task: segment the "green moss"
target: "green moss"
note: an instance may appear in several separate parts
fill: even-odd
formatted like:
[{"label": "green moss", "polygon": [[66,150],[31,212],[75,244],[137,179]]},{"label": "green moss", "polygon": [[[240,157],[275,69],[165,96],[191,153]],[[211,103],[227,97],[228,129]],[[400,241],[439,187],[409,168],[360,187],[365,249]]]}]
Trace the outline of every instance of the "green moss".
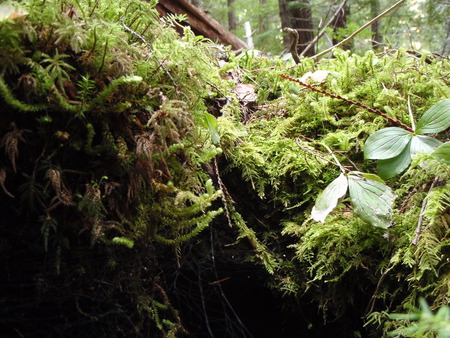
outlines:
[{"label": "green moss", "polygon": [[[269,230],[262,229],[256,234],[261,238],[282,226],[283,237],[289,237],[295,242],[288,248],[275,245],[271,255],[292,257],[294,264],[280,261],[273,286],[278,290],[310,294],[324,312],[337,315],[357,298],[366,299],[360,310],[361,316],[384,309],[403,310],[416,303],[420,295],[433,299],[435,308],[444,304],[448,297],[444,295],[448,287],[445,258],[448,253],[448,167],[423,157],[416,159],[411,169],[395,182],[388,182],[397,194],[395,225],[386,232],[371,227],[354,216],[347,201],[343,201],[324,224],[316,224],[309,219],[310,209],[320,191],[338,175],[339,170],[325,145],[330,148],[341,163],[351,170],[377,172],[373,162],[363,160],[362,152],[366,137],[389,124],[385,119],[350,103],[302,88],[294,83],[276,79],[280,72],[300,77],[307,71],[325,70],[331,72],[319,87],[329,92],[385,111],[388,116],[409,124],[408,99],[416,121],[429,107],[442,98],[449,95],[448,60],[416,58],[403,51],[379,55],[369,52],[362,57],[345,52],[336,51],[334,59],[322,60],[315,65],[307,59],[294,69],[285,69],[275,62],[271,72],[264,70],[265,59],[243,59],[242,64],[252,70],[251,81],[278,95],[272,103],[273,111],[267,109],[258,111],[242,125],[231,115],[223,117],[221,121],[225,128],[219,130],[226,145],[224,152],[228,160],[228,169],[235,174],[237,170],[254,190],[252,200],[254,205],[262,204],[266,207],[253,211],[274,223]],[[418,246],[412,245],[424,198],[429,200],[423,213],[424,221]],[[435,177],[439,177],[442,186],[428,192],[428,188]],[[353,280],[352,287],[345,287],[349,280]],[[388,330],[389,323],[381,321]]]},{"label": "green moss", "polygon": [[[317,196],[340,172],[334,157],[347,169],[376,173],[376,163],[362,159],[366,137],[389,124],[385,118],[326,92],[384,111],[387,116],[409,124],[408,99],[416,120],[437,101],[450,95],[449,60],[418,58],[403,51],[359,56],[337,50],[332,58],[315,62],[307,58],[291,69],[283,61],[244,53],[219,66],[209,41],[195,36],[189,29],[180,27],[175,18],[158,21],[154,2],[60,1],[29,0],[20,4],[30,14],[17,20],[5,19],[0,25],[0,99],[2,106],[1,146],[6,155],[1,161],[2,215],[13,215],[8,226],[2,225],[2,237],[17,243],[17,234],[27,234],[24,244],[34,250],[29,256],[45,257],[28,280],[38,280],[46,298],[59,288],[57,276],[73,289],[79,314],[93,320],[112,314],[97,333],[100,337],[123,325],[121,314],[133,322],[133,333],[146,328],[169,336],[184,333],[180,319],[160,283],[158,262],[166,260],[168,251],[178,259],[183,244],[202,237],[202,231],[223,212],[222,222],[233,226],[237,238],[250,242],[248,257],[271,273],[270,284],[282,294],[310,297],[326,318],[343,315],[348,308],[356,309],[358,317],[371,316],[387,330],[390,324],[384,321],[383,311],[403,311],[424,295],[433,308],[448,303],[449,208],[449,167],[424,155],[414,159],[411,169],[390,185],[397,195],[394,225],[386,231],[372,227],[355,216],[345,198],[322,225],[312,222],[309,214]],[[325,92],[319,93],[279,77],[281,73],[295,77],[320,70],[330,72],[323,83],[314,84]],[[255,85],[256,103],[240,100],[234,87],[238,81]],[[212,143],[211,132],[203,122],[206,112],[217,117],[218,144]],[[102,299],[104,306],[91,302],[83,307],[82,295]],[[418,245],[412,245],[419,219],[423,219]],[[62,304],[73,304],[74,300],[62,297]],[[230,71],[234,80],[221,80]],[[180,38],[173,27],[184,29]],[[444,132],[436,137],[445,140],[449,135]],[[440,183],[429,189],[436,176]],[[100,286],[91,284],[97,280],[106,281]],[[76,262],[77,268],[71,270],[69,262]],[[125,305],[118,307],[118,297]]]}]

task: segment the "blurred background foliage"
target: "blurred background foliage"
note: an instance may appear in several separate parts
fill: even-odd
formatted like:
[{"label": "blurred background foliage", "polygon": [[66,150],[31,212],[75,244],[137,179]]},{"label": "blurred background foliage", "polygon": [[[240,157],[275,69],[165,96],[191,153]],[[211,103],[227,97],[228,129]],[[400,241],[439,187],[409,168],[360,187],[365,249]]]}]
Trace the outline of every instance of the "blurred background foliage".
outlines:
[{"label": "blurred background foliage", "polygon": [[[279,9],[280,5],[286,4],[289,11],[298,8],[309,8],[312,27],[312,32],[314,36],[322,30],[323,26],[333,15],[342,2],[341,0],[211,0],[204,0],[199,3],[200,8],[210,13],[210,15],[241,38],[246,39],[244,23],[248,21],[251,25],[253,41],[255,48],[272,55],[278,55],[284,51],[282,26]],[[397,9],[381,20],[378,28],[377,43],[378,49],[389,48],[398,48],[402,47],[415,50],[420,49],[447,55],[450,51],[450,5],[448,1],[442,0],[412,0],[404,3]],[[327,33],[319,42],[317,50],[323,50],[331,46],[334,38],[338,40],[344,38],[384,10],[393,5],[394,1],[382,0],[348,0],[345,6],[345,15],[344,22],[335,22],[327,29]],[[362,53],[372,48],[373,35],[369,27],[364,33],[359,35],[353,42],[351,48],[353,52]],[[236,19],[233,23],[230,17]]]}]

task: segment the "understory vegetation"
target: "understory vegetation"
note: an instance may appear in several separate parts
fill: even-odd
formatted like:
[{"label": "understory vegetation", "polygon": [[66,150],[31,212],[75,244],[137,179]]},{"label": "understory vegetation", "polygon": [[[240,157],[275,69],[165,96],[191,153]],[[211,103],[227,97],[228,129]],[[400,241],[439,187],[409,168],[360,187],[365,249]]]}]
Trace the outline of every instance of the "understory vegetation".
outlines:
[{"label": "understory vegetation", "polygon": [[[0,101],[2,120],[0,127],[0,235],[1,273],[0,322],[12,336],[183,336],[196,330],[180,301],[179,270],[208,264],[205,284],[218,289],[227,282],[228,275],[217,273],[217,264],[232,261],[235,269],[252,266],[258,273],[258,283],[286,301],[285,312],[295,313],[302,307],[314,308],[303,315],[311,330],[339,322],[344,336],[412,335],[418,332],[430,337],[449,334],[447,322],[450,297],[450,177],[449,164],[450,86],[450,59],[406,50],[389,50],[380,54],[370,51],[360,56],[336,49],[332,57],[315,61],[306,57],[297,65],[245,51],[238,55],[191,32],[181,17],[158,18],[154,1],[109,1],[30,0],[3,4],[0,26]],[[413,126],[435,105],[442,103],[440,129],[431,129],[421,152],[407,154],[409,161],[401,165],[364,159],[367,138],[383,128]],[[377,215],[389,221],[385,227],[358,213],[358,201],[341,193],[320,223],[311,214],[320,193],[340,175],[378,182],[388,189],[391,197],[376,195],[384,201],[392,197],[389,213]],[[433,325],[411,328],[408,316],[391,316],[417,309],[420,301]],[[205,336],[220,336],[208,322],[208,300],[200,287]]]}]

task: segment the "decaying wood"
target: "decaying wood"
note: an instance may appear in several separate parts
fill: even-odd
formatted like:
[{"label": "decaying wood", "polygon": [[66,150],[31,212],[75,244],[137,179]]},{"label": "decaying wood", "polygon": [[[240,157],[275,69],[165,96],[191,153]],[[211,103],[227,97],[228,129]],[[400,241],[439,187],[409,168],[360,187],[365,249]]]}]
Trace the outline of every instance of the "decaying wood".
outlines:
[{"label": "decaying wood", "polygon": [[230,45],[234,51],[247,47],[246,43],[220,25],[217,21],[207,15],[207,14],[191,4],[186,0],[160,0],[155,8],[162,17],[169,14],[183,14],[187,15],[189,24],[193,32],[198,35],[201,35],[223,45]]}]

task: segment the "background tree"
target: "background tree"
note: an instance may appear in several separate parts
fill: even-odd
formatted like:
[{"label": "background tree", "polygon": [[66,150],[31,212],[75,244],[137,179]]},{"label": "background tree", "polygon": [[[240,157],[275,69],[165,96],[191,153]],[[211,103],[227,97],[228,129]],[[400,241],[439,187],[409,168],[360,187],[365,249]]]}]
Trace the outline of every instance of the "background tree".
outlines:
[{"label": "background tree", "polygon": [[[382,40],[380,29],[380,21],[377,21],[372,24],[371,28],[372,34],[372,45],[374,50],[376,50],[380,48],[380,44]],[[380,0],[371,0],[370,2],[371,16],[373,18],[377,16],[380,12]]]},{"label": "background tree", "polygon": [[[298,53],[301,53],[314,37],[313,23],[312,18],[311,5],[309,0],[279,0],[279,9],[281,24],[282,28],[288,27],[297,30],[299,37],[297,48]],[[304,56],[311,56],[315,54],[313,47]],[[288,39],[283,39],[286,48],[290,43]]]},{"label": "background tree", "polygon": [[[298,29],[300,34],[299,52],[322,28],[325,23],[333,16],[341,1],[317,0],[234,0],[233,7],[236,17],[236,29],[232,31],[242,39],[245,35],[243,24],[249,21],[254,32],[253,38],[256,48],[270,54],[280,54],[289,47],[290,37],[281,30],[284,26]],[[381,42],[388,48],[405,48],[419,50],[434,51],[448,56],[450,50],[450,2],[443,0],[409,0],[369,29],[362,32],[353,40],[351,46],[345,46],[360,54],[375,48],[380,48]],[[316,45],[316,51],[324,50],[336,42],[346,37],[375,16],[393,4],[390,0],[348,0],[343,15],[338,18]],[[228,27],[228,0],[203,0],[203,8],[209,10],[211,16],[220,22],[223,26]],[[313,55],[312,49],[308,55]]]},{"label": "background tree", "polygon": [[[261,34],[262,34],[268,30],[268,20],[269,18],[267,14],[263,12],[265,11],[264,10],[260,10],[259,19],[258,33]],[[265,8],[267,4],[267,0],[259,0],[259,8],[261,9]]]},{"label": "background tree", "polygon": [[234,6],[235,0],[227,0],[228,10],[228,29],[231,31],[235,31],[237,27],[236,18],[236,12],[234,8]]},{"label": "background tree", "polygon": [[[339,10],[339,12],[336,17],[332,25],[333,31],[333,33],[332,44],[335,45],[344,38],[345,38],[346,34],[345,34],[347,26],[347,20],[350,15],[350,7],[347,2],[343,9]],[[344,49],[352,49],[353,44],[354,43],[350,42],[341,47]]]},{"label": "background tree", "polygon": [[435,51],[444,55],[450,55],[450,2],[442,0],[434,1],[429,0],[423,3],[421,3],[419,9],[423,14],[417,17],[417,21],[418,32],[424,37],[423,44],[425,48]]}]

